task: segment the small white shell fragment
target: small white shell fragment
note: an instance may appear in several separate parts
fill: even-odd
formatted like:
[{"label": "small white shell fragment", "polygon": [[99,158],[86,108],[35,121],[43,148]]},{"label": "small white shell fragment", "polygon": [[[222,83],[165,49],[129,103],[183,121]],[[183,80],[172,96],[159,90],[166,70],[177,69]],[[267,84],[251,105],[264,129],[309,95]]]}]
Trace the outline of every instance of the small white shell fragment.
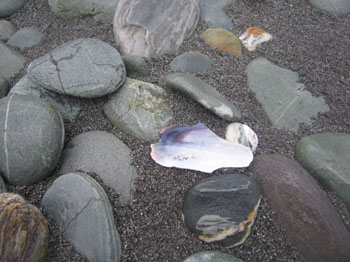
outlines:
[{"label": "small white shell fragment", "polygon": [[227,126],[226,130],[225,139],[230,142],[235,143],[241,144],[251,148],[252,152],[256,152],[255,151],[258,145],[258,137],[254,131],[248,126],[247,125],[236,122],[237,123],[232,123]]},{"label": "small white shell fragment", "polygon": [[264,42],[268,41],[272,39],[272,36],[268,33],[263,30],[263,29],[256,27],[249,27],[239,38],[244,46],[250,51],[254,51],[258,45]]}]

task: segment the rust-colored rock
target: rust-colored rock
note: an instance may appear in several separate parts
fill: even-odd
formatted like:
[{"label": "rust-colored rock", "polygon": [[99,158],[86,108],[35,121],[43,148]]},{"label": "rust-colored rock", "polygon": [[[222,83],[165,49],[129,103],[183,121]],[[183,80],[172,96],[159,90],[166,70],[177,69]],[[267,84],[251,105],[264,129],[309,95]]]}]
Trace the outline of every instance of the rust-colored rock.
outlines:
[{"label": "rust-colored rock", "polygon": [[11,193],[2,193],[0,196],[0,261],[17,262],[44,262],[45,260],[48,242],[48,230],[46,220],[39,210],[34,206],[28,203],[19,195]]}]

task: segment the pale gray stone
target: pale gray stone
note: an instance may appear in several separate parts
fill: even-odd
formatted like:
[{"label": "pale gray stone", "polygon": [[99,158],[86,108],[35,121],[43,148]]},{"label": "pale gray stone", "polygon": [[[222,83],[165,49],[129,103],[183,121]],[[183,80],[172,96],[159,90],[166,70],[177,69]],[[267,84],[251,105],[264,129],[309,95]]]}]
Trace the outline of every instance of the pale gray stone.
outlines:
[{"label": "pale gray stone", "polygon": [[348,0],[309,0],[310,4],[316,8],[327,12],[333,14],[346,14],[350,13],[350,1]]},{"label": "pale gray stone", "polygon": [[309,91],[305,90],[305,86],[298,82],[298,74],[290,70],[282,68],[274,64],[262,57],[255,59],[247,65],[248,82],[248,86],[256,95],[257,100],[261,103],[264,110],[271,122],[273,126],[279,129],[286,129],[295,132],[297,132],[301,123],[310,124],[313,117],[316,117],[319,112],[326,112],[330,110],[323,97],[314,97]]},{"label": "pale gray stone", "polygon": [[9,87],[9,83],[7,79],[5,78],[0,74],[0,98],[1,98],[7,95],[8,89]]},{"label": "pale gray stone", "polygon": [[203,21],[211,28],[223,28],[228,30],[232,30],[233,28],[233,24],[231,20],[222,9],[216,7],[211,5],[205,5],[200,7],[200,16]]},{"label": "pale gray stone", "polygon": [[242,260],[231,255],[223,253],[216,251],[203,251],[192,255],[183,261],[184,262],[243,262]]},{"label": "pale gray stone", "polygon": [[194,76],[187,73],[174,73],[166,76],[166,84],[170,87],[174,89],[184,93],[198,102],[212,112],[222,118],[229,121],[238,121],[241,119],[241,115],[237,108],[215,89],[200,79]]},{"label": "pale gray stone", "polygon": [[148,83],[132,79],[127,79],[121,88],[111,96],[109,100],[104,106],[103,110],[108,119],[119,129],[124,132],[132,135],[141,140],[148,141],[153,141],[159,138],[159,134],[161,129],[167,126],[172,118],[172,112],[166,100],[166,92],[161,87]]},{"label": "pale gray stone", "polygon": [[66,240],[69,241],[75,250],[87,258],[89,262],[119,262],[121,254],[121,245],[119,235],[116,229],[111,205],[106,194],[103,189],[96,181],[86,174],[77,172],[63,175],[57,178],[49,189],[45,193],[41,203],[47,215],[55,221]]},{"label": "pale gray stone", "polygon": [[123,55],[122,58],[128,75],[134,75],[147,77],[150,74],[146,63],[144,59],[140,56],[134,55]]},{"label": "pale gray stone", "polygon": [[170,65],[171,70],[181,72],[198,73],[202,73],[207,72],[212,70],[213,65],[213,61],[206,55],[196,52],[191,51],[182,54],[174,58]]},{"label": "pale gray stone", "polygon": [[5,44],[1,41],[0,42],[0,74],[4,77],[8,79],[10,79],[17,75],[24,67],[27,61],[27,59],[22,55],[16,51],[10,48]]},{"label": "pale gray stone", "polygon": [[5,17],[10,15],[21,8],[22,8],[25,2],[25,0],[1,0],[0,3],[0,17]]},{"label": "pale gray stone", "polygon": [[121,86],[125,79],[126,73],[125,67],[119,52],[114,48],[101,40],[89,38],[80,38],[66,43],[56,48],[47,54],[33,61],[29,66],[27,71],[30,79],[36,84],[50,90],[63,94],[86,98],[100,97],[111,93],[115,91]]},{"label": "pale gray stone", "polygon": [[3,41],[7,41],[16,31],[17,30],[15,26],[10,22],[5,20],[0,20],[0,40]]},{"label": "pale gray stone", "polygon": [[120,0],[114,19],[113,29],[116,42],[122,54],[128,54],[139,55],[145,57],[152,57],[175,52],[186,38],[190,36],[194,30],[198,22],[200,12],[198,4],[195,0],[151,0],[147,1],[141,0]]},{"label": "pale gray stone", "polygon": [[20,49],[29,48],[38,44],[43,40],[44,34],[38,28],[34,27],[24,27],[26,28],[22,28],[13,34],[9,40],[8,39],[7,45]]}]

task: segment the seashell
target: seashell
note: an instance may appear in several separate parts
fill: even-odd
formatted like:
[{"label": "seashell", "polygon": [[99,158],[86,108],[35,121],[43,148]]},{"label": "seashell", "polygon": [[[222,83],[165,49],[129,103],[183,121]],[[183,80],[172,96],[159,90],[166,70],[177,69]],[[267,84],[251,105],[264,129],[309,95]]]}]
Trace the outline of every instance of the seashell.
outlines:
[{"label": "seashell", "polygon": [[272,39],[272,36],[268,33],[263,30],[263,29],[256,27],[249,27],[239,38],[244,46],[250,51],[254,51],[258,45],[264,42],[268,41]]},{"label": "seashell", "polygon": [[236,122],[237,123],[232,123],[227,126],[226,130],[225,139],[228,141],[235,143],[241,144],[247,146],[251,148],[252,152],[256,152],[255,151],[258,145],[258,137],[254,131],[248,126],[247,125]]},{"label": "seashell", "polygon": [[195,170],[210,173],[217,169],[225,167],[247,167],[253,159],[253,154],[250,148],[244,145],[236,143],[234,144],[219,137],[210,130],[203,124],[199,124],[192,126],[173,126],[165,128],[161,132],[162,136],[159,142],[151,145],[151,156],[154,161],[159,164],[166,167],[174,167]]}]

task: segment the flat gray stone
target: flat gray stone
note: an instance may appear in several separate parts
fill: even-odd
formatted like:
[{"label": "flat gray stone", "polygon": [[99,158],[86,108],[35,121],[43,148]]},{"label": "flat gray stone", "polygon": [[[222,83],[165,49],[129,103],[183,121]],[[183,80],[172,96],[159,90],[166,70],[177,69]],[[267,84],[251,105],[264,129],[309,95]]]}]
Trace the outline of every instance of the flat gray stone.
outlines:
[{"label": "flat gray stone", "polygon": [[0,74],[0,98],[1,98],[7,95],[8,89],[9,87],[9,83],[7,79],[5,78]]},{"label": "flat gray stone", "polygon": [[24,27],[26,28],[22,28],[13,34],[10,38],[7,43],[9,46],[21,49],[33,47],[41,42],[44,36],[44,34],[38,28],[34,27]]},{"label": "flat gray stone", "polygon": [[102,187],[93,179],[85,174],[76,172],[64,175],[58,177],[44,195],[41,203],[44,210],[57,224],[65,239],[69,241],[76,251],[83,255],[91,262],[97,262],[101,261],[108,262],[119,262],[121,254],[121,247],[119,235],[116,229],[111,206],[107,196]]},{"label": "flat gray stone", "polygon": [[0,40],[3,41],[7,41],[16,31],[17,30],[15,26],[10,22],[5,20],[0,20]]},{"label": "flat gray stone", "polygon": [[0,74],[4,77],[8,79],[10,79],[17,75],[24,67],[27,61],[25,57],[16,51],[10,48],[5,44],[1,41],[0,42]]},{"label": "flat gray stone", "polygon": [[135,0],[120,0],[114,19],[113,28],[115,39],[121,53],[128,54],[139,55],[145,57],[153,57],[175,52],[186,38],[192,34],[198,22],[200,12],[198,4],[195,0],[151,0],[147,1]]},{"label": "flat gray stone", "polygon": [[21,8],[22,8],[25,2],[25,0],[1,0],[0,3],[0,17],[5,17],[10,15]]},{"label": "flat gray stone", "polygon": [[170,63],[170,67],[172,71],[184,72],[193,73],[202,73],[207,72],[212,70],[213,65],[213,61],[206,55],[199,53],[201,52],[197,52],[189,51],[191,52],[186,52],[174,58],[172,62]]},{"label": "flat gray stone", "polygon": [[350,238],[349,233],[340,216],[331,203],[325,191],[322,190],[316,180],[303,169],[298,163],[280,155],[259,155],[255,159],[252,166],[252,173],[255,180],[258,183],[263,195],[267,200],[269,204],[276,214],[277,221],[285,228],[287,237],[297,248],[307,261],[329,262],[330,261],[348,261],[350,254]]},{"label": "flat gray stone", "polygon": [[119,53],[115,48],[100,40],[89,38],[80,38],[66,43],[56,48],[47,54],[33,61],[29,66],[27,70],[29,78],[36,84],[50,90],[63,94],[86,98],[91,98],[104,96],[115,91],[121,86],[124,81],[126,76],[126,72],[124,64]]},{"label": "flat gray stone", "polygon": [[297,150],[296,155],[298,162],[328,190],[333,192],[339,196],[349,207],[350,205],[350,134],[340,133],[323,133],[309,136],[302,138],[297,145]]},{"label": "flat gray stone", "polygon": [[215,89],[200,79],[194,76],[187,73],[174,73],[166,76],[166,84],[170,87],[183,93],[194,99],[206,108],[211,111],[215,114],[224,119],[230,121],[238,121],[241,119],[241,115],[237,108]]},{"label": "flat gray stone", "polygon": [[228,30],[232,30],[233,28],[233,24],[231,20],[222,9],[216,7],[212,5],[204,5],[200,6],[200,16],[203,21],[211,28],[223,28]]},{"label": "flat gray stone", "polygon": [[190,231],[196,234],[200,240],[210,243],[214,242],[219,243],[227,247],[234,247],[243,244],[249,235],[256,216],[260,201],[260,192],[255,182],[250,178],[244,175],[238,174],[231,174],[229,175],[212,176],[201,180],[191,187],[186,193],[183,204],[183,214],[184,222]]},{"label": "flat gray stone", "polygon": [[70,18],[84,16],[93,16],[94,20],[101,22],[108,23],[112,24],[114,15],[118,4],[119,0],[81,0],[77,1],[57,0],[48,0],[49,4],[52,11],[58,16],[65,18]]},{"label": "flat gray stone", "polygon": [[346,14],[350,13],[350,1],[348,0],[309,0],[310,4],[314,7],[321,10],[325,11],[332,14]]},{"label": "flat gray stone", "polygon": [[132,79],[127,79],[121,88],[111,96],[109,100],[104,106],[103,111],[112,124],[122,131],[144,141],[153,141],[158,139],[161,129],[167,126],[172,118],[172,112],[166,100],[166,92],[161,87],[148,83]]},{"label": "flat gray stone", "polygon": [[134,55],[125,55],[123,56],[122,57],[123,61],[126,68],[127,74],[130,75],[142,76],[146,77],[150,74],[146,63],[144,59],[140,56]]},{"label": "flat gray stone", "polygon": [[17,95],[13,95],[0,99],[0,125],[4,131],[0,133],[0,172],[9,183],[16,185],[27,185],[39,182],[51,175],[51,171],[56,167],[62,152],[64,139],[64,128],[62,119],[60,115],[50,104],[43,100],[34,97]]},{"label": "flat gray stone", "polygon": [[131,153],[129,148],[125,144],[112,134],[102,131],[91,131],[79,135],[73,138],[67,145],[62,154],[61,167],[59,171],[60,174],[68,173],[80,170],[88,173],[91,172],[98,174],[105,184],[110,187],[115,189],[120,195],[119,200],[121,204],[126,204],[132,199],[132,195],[134,188],[134,181],[136,176],[136,172],[131,164],[132,160],[130,156]]},{"label": "flat gray stone", "polygon": [[192,255],[183,261],[184,262],[242,262],[244,261],[231,255],[216,251],[203,251]]},{"label": "flat gray stone", "polygon": [[297,132],[301,123],[310,124],[313,117],[317,117],[318,112],[326,112],[330,110],[323,97],[314,97],[309,91],[305,90],[305,86],[298,82],[298,74],[290,70],[282,68],[274,64],[262,57],[255,59],[247,65],[248,82],[248,86],[256,95],[257,100],[261,103],[264,110],[271,122],[273,126],[279,129],[284,129]]}]

